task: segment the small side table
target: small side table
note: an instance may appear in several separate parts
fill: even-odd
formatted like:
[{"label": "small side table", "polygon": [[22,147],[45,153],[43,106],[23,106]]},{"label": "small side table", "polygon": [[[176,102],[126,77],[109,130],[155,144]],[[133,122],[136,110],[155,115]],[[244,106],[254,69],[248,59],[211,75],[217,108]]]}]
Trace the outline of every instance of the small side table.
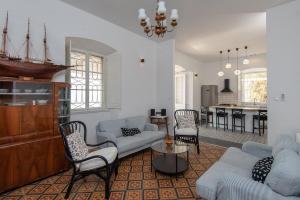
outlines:
[{"label": "small side table", "polygon": [[159,126],[161,125],[165,125],[167,131],[167,135],[169,135],[168,126],[168,117],[166,116],[160,116],[156,115],[158,116],[150,116],[150,122],[153,124],[155,124]]}]

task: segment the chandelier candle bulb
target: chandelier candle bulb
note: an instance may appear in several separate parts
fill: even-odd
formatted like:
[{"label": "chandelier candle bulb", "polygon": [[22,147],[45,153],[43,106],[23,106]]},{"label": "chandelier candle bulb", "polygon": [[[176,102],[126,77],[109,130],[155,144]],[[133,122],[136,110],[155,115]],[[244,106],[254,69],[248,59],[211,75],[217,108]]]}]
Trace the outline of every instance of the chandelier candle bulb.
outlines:
[{"label": "chandelier candle bulb", "polygon": [[172,9],[171,14],[171,18],[170,16],[171,20],[176,20],[174,21],[178,20],[178,10],[176,9]]},{"label": "chandelier candle bulb", "polygon": [[157,12],[158,14],[163,15],[166,13],[166,9],[165,2],[163,1],[159,1],[158,3],[158,7]]},{"label": "chandelier candle bulb", "polygon": [[145,20],[147,17],[145,10],[146,9],[141,8],[140,10],[139,8],[139,12],[138,10],[139,14],[138,18],[141,20]]}]

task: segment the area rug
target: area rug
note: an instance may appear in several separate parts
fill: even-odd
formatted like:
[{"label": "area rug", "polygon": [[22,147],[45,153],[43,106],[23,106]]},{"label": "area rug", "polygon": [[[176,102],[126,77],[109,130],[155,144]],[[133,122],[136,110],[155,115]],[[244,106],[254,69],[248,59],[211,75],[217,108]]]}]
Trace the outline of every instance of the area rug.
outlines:
[{"label": "area rug", "polygon": [[[183,174],[178,176],[178,179],[152,171],[151,173],[150,160],[150,150],[146,150],[125,158],[121,160],[121,164],[119,168],[119,173],[117,177],[112,177],[111,184],[112,182],[110,200],[151,200],[160,199],[164,200],[183,199],[201,199],[196,194],[195,182],[207,169],[221,157],[226,149],[222,147],[209,144],[200,144],[200,156],[195,153],[190,153],[189,159],[190,163],[189,169]],[[59,174],[23,187],[7,193],[0,196],[0,200],[37,200],[35,199],[43,200],[64,199],[64,197],[72,170]],[[95,176],[90,176],[85,179],[78,181],[74,186],[69,199],[76,200],[104,200],[104,182]]]}]

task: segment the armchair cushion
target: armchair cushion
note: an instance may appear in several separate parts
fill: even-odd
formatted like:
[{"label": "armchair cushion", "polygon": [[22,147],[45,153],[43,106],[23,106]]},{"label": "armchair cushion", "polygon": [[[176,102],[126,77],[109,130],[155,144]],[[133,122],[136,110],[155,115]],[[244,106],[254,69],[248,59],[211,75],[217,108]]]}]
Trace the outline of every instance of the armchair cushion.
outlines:
[{"label": "armchair cushion", "polygon": [[79,132],[75,132],[71,134],[66,136],[66,138],[71,155],[74,161],[79,160],[85,159],[88,154],[89,150],[87,146],[84,141]]},{"label": "armchair cushion", "polygon": [[[99,155],[104,157],[108,162],[108,164],[110,164],[115,161],[115,160],[117,157],[118,151],[116,147],[109,147],[101,149],[92,152],[87,155],[87,158],[90,157]],[[79,167],[80,169],[80,171],[86,171],[103,167],[107,164],[101,159],[99,158],[95,158],[90,160],[82,162]]]},{"label": "armchair cushion", "polygon": [[180,135],[197,135],[197,130],[196,130],[192,128],[181,128],[179,129],[175,129],[175,134]]},{"label": "armchair cushion", "polygon": [[300,162],[300,158],[297,153],[291,150],[287,149],[281,151],[274,157],[274,161],[271,170],[266,179],[265,183],[271,187],[274,191],[281,194],[285,196],[293,196],[300,195],[300,175],[299,170]]},{"label": "armchair cushion", "polygon": [[177,118],[178,127],[179,129],[188,128],[196,129],[195,119],[194,115],[178,115]]}]

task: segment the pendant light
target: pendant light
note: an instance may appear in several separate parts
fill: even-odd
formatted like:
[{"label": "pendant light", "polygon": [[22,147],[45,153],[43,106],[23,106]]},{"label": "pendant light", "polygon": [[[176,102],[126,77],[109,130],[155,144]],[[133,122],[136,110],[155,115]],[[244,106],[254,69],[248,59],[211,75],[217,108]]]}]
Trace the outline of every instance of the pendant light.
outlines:
[{"label": "pendant light", "polygon": [[246,65],[250,64],[250,61],[248,57],[248,50],[247,52],[248,48],[247,46],[244,47],[245,51],[245,59],[243,60],[243,64]]},{"label": "pendant light", "polygon": [[228,49],[227,52],[227,62],[225,66],[226,69],[230,69],[232,66],[230,62],[229,53],[230,55],[230,49]]},{"label": "pendant light", "polygon": [[238,76],[239,74],[240,76],[241,72],[239,69],[239,51],[238,53],[239,49],[240,48],[236,48],[236,56],[237,54],[236,59],[236,71],[235,69],[234,74]]},{"label": "pendant light", "polygon": [[220,71],[218,73],[219,78],[220,77],[224,76],[224,72],[222,71],[223,65],[223,56],[222,55],[223,51],[220,51]]}]

